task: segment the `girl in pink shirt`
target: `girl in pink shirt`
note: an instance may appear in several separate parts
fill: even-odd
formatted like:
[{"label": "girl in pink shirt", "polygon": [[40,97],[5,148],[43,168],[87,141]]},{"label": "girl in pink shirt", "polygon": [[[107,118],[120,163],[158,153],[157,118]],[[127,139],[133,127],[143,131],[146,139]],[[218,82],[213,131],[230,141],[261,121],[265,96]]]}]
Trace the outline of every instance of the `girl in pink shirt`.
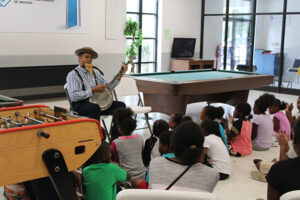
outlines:
[{"label": "girl in pink shirt", "polygon": [[252,153],[252,148],[251,135],[252,129],[252,125],[251,121],[250,121],[252,117],[251,112],[251,107],[248,103],[244,102],[243,103],[239,103],[235,108],[234,115],[233,117],[238,119],[236,121],[232,121],[232,126],[230,130],[229,131],[228,126],[226,122],[226,132],[230,154],[237,157],[246,156]]},{"label": "girl in pink shirt", "polygon": [[269,108],[269,112],[272,114],[274,114],[273,119],[273,129],[276,135],[278,135],[279,132],[284,132],[288,137],[290,140],[291,127],[290,123],[286,115],[283,111],[285,110],[287,105],[285,102],[281,101],[278,99],[276,99]]}]

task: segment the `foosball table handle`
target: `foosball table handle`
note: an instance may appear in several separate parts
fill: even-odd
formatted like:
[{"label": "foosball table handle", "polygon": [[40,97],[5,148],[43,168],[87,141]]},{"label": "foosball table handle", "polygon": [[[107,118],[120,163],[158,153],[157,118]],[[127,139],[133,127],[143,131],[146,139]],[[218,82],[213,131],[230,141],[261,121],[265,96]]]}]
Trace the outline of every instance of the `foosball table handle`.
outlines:
[{"label": "foosball table handle", "polygon": [[39,137],[43,137],[47,139],[50,137],[50,134],[46,133],[41,130],[40,129],[37,133],[37,134]]}]

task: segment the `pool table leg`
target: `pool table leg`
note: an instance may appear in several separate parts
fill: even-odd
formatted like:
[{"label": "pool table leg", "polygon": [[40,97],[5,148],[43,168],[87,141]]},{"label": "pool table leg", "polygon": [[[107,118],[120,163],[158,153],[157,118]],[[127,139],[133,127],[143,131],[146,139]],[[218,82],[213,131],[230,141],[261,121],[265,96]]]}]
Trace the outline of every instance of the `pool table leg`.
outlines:
[{"label": "pool table leg", "polygon": [[185,113],[186,111],[187,104],[188,100],[188,96],[182,96],[184,95],[178,96],[171,95],[157,94],[144,94],[144,100],[145,106],[151,106],[152,108],[152,112],[158,112],[170,115],[176,112],[180,112]]}]

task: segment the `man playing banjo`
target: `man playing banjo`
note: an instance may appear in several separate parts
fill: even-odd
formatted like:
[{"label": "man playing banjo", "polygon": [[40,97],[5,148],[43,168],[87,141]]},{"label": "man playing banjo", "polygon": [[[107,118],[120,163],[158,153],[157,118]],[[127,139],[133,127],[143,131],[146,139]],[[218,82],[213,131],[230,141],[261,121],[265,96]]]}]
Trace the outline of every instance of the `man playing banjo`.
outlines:
[{"label": "man playing banjo", "polygon": [[[75,51],[75,53],[78,57],[79,61],[79,65],[67,75],[67,89],[72,103],[72,107],[75,112],[82,116],[86,116],[94,119],[99,120],[101,115],[111,115],[116,108],[122,107],[126,107],[125,103],[118,101],[114,101],[110,102],[105,110],[101,109],[99,105],[91,102],[90,98],[101,93],[106,93],[106,90],[113,90],[118,84],[122,77],[127,71],[127,65],[123,64],[120,71],[114,79],[109,83],[105,79],[102,72],[97,68],[92,66],[92,60],[97,58],[98,56],[96,51],[89,47],[85,47]],[[112,126],[112,138],[116,138],[120,135],[116,126]]]}]

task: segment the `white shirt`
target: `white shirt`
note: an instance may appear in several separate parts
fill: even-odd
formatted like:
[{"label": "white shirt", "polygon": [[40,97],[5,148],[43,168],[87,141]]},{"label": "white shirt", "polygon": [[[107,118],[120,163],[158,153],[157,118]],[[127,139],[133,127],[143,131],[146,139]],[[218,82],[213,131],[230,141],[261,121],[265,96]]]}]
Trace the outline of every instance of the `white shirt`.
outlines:
[{"label": "white shirt", "polygon": [[209,161],[212,166],[220,173],[222,173],[230,175],[232,170],[232,164],[231,159],[228,153],[228,151],[226,147],[221,138],[213,134],[211,134],[205,137],[204,146],[207,150],[206,153]]},{"label": "white shirt", "polygon": [[264,148],[269,148],[272,146],[273,134],[273,121],[270,115],[260,114],[259,115],[255,115],[252,121],[252,123],[256,124],[257,126],[257,136],[254,141],[259,147]]}]

